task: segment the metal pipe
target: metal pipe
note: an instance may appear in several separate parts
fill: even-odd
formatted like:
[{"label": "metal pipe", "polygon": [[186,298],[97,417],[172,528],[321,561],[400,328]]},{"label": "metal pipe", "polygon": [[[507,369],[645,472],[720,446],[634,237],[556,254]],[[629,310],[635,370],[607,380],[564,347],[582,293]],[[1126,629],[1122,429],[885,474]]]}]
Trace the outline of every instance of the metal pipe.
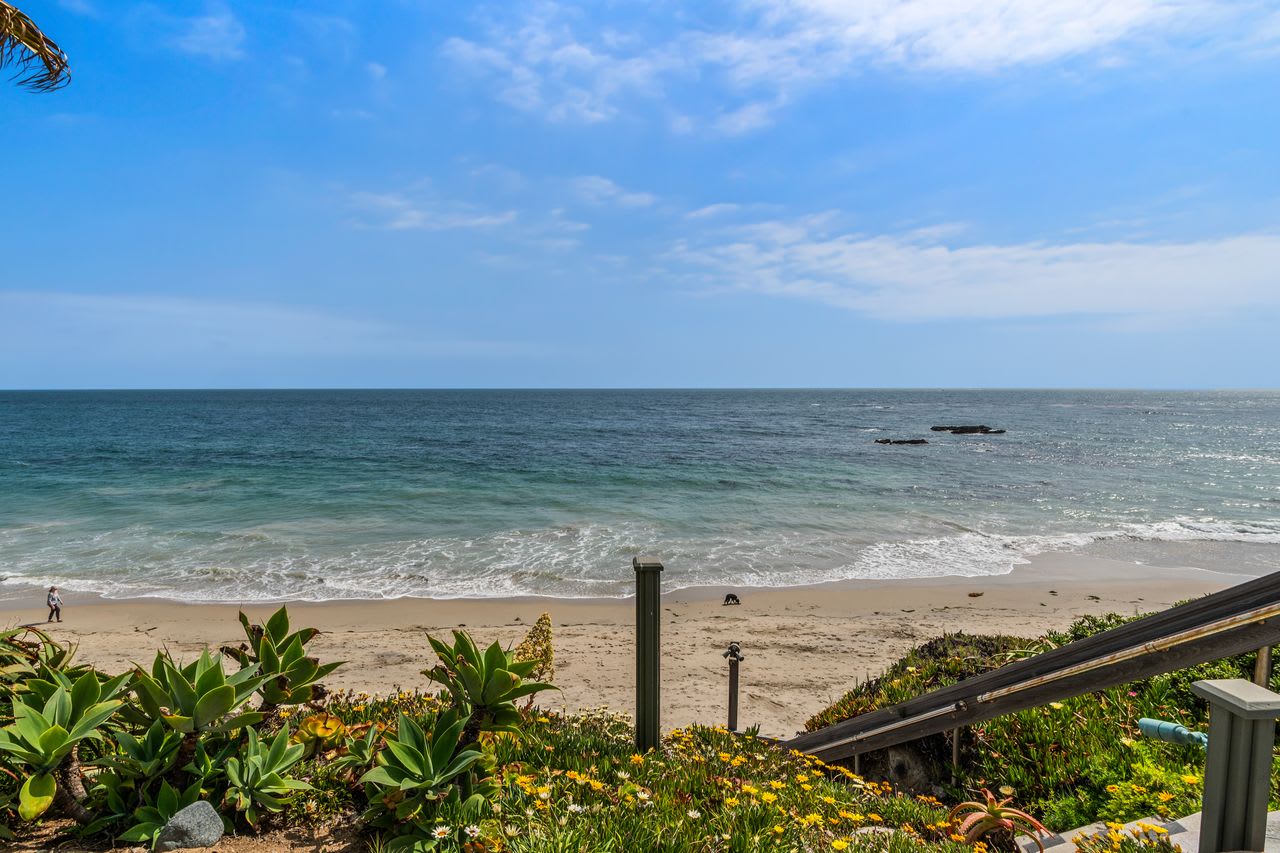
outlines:
[{"label": "metal pipe", "polygon": [[1280,603],[1274,603],[1245,613],[1223,618],[1211,623],[1181,632],[1050,673],[1013,685],[981,694],[976,698],[976,702],[983,703],[1075,675],[1081,674],[1174,647],[1183,643],[1207,637],[1226,630],[1280,616]]},{"label": "metal pipe", "polygon": [[728,727],[730,731],[738,731],[738,724],[739,663],[745,659],[741,654],[740,644],[732,641],[722,656],[728,659],[729,663]]},{"label": "metal pipe", "polygon": [[1208,749],[1208,735],[1202,732],[1198,732],[1176,723],[1148,718],[1141,718],[1138,723],[1139,731],[1143,736],[1172,743],[1183,744],[1195,744]]},{"label": "metal pipe", "polygon": [[658,559],[637,557],[632,560],[637,584],[636,607],[636,750],[642,754],[660,745],[660,575],[664,567]]},{"label": "metal pipe", "polygon": [[952,782],[953,786],[959,786],[961,746],[962,727],[958,727],[952,730]]}]

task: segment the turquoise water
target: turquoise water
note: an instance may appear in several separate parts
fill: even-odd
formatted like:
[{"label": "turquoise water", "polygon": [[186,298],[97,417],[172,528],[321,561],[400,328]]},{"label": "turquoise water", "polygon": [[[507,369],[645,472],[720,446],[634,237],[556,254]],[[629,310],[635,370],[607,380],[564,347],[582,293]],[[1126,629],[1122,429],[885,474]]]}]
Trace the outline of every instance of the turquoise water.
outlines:
[{"label": "turquoise water", "polygon": [[[835,579],[997,574],[1046,550],[1105,551],[1139,559],[1181,559],[1189,542],[1255,572],[1275,565],[1280,549],[1280,394],[1271,392],[872,391],[442,391],[0,392],[0,597],[29,596],[34,587],[56,583],[73,592],[215,601],[520,595],[587,596],[626,594],[631,584],[630,558],[641,551],[664,558],[666,587],[714,584],[781,586]],[[944,423],[980,423],[1009,430],[1002,436],[955,436],[928,430]],[[926,447],[876,446],[878,437],[930,439]]]}]

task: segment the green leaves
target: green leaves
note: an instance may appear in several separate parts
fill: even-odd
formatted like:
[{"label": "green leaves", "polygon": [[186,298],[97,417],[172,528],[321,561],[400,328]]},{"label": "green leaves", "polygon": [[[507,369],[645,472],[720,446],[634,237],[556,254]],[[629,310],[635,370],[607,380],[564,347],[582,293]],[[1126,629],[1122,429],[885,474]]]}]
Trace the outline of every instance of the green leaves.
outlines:
[{"label": "green leaves", "polygon": [[460,745],[460,739],[468,719],[450,710],[437,716],[429,734],[413,720],[404,714],[399,715],[396,734],[386,736],[385,748],[377,755],[377,765],[362,776],[359,781],[366,786],[370,805],[365,817],[377,827],[407,829],[410,839],[424,843],[433,842],[429,834],[439,807],[444,804],[457,804],[463,800],[462,791],[471,788],[470,770],[484,755],[476,745]]},{"label": "green leaves", "polygon": [[146,721],[162,720],[174,730],[186,734],[197,734],[209,732],[227,732],[260,722],[264,716],[257,712],[245,712],[230,716],[247,703],[264,680],[255,665],[243,666],[229,676],[224,671],[224,657],[209,653],[206,649],[196,661],[181,666],[165,653],[158,653],[149,673],[137,668],[134,674],[139,706]]},{"label": "green leaves", "polygon": [[316,658],[307,656],[304,646],[320,632],[314,628],[307,628],[291,633],[287,608],[281,607],[267,621],[265,626],[253,624],[243,612],[238,615],[248,642],[237,648],[225,648],[224,651],[237,657],[243,666],[257,664],[264,680],[260,688],[264,709],[286,704],[299,704],[311,701],[322,694],[319,681],[341,666],[341,661],[321,665]]},{"label": "green leaves", "polygon": [[44,773],[28,777],[22,786],[19,793],[19,817],[25,821],[31,821],[43,814],[52,803],[56,792],[56,782],[51,773]]},{"label": "green leaves", "polygon": [[452,646],[438,638],[427,637],[440,660],[440,664],[422,673],[429,678],[441,684],[448,690],[459,707],[474,716],[474,728],[478,731],[516,731],[519,715],[514,703],[516,699],[557,687],[539,682],[524,682],[523,678],[537,666],[537,661],[516,661],[513,653],[505,652],[496,641],[482,652],[466,632],[453,631],[454,642]]},{"label": "green leaves", "polygon": [[304,747],[300,744],[290,744],[290,731],[286,728],[276,736],[265,750],[254,729],[249,729],[247,742],[238,756],[227,759],[225,767],[228,785],[223,801],[244,814],[249,825],[255,825],[263,812],[278,812],[300,793],[311,788],[310,784],[284,775],[303,757]]}]

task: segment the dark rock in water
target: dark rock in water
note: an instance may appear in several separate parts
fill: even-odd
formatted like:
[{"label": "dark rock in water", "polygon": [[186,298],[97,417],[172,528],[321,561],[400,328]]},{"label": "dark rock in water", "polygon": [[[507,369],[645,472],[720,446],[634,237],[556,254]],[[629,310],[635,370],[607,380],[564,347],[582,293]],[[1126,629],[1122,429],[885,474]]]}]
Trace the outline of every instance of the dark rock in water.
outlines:
[{"label": "dark rock in water", "polygon": [[1003,434],[1007,431],[1003,429],[993,429],[985,425],[936,425],[931,427],[931,430],[937,432],[949,432],[953,434],[962,435],[974,434],[991,435]]},{"label": "dark rock in water", "polygon": [[927,439],[913,439],[897,440],[883,438],[874,440],[876,444],[893,445],[921,445],[928,444]]},{"label": "dark rock in water", "polygon": [[212,847],[220,841],[224,833],[224,826],[221,818],[213,806],[206,801],[201,800],[181,809],[167,822],[158,835],[154,849],[158,851],[170,851],[182,849]]}]

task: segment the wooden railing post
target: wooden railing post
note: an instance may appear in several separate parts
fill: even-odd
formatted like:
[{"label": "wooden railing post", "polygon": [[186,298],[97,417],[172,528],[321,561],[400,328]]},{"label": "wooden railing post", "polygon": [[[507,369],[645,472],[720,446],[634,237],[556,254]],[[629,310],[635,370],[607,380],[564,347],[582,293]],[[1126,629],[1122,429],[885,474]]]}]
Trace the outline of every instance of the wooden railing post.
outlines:
[{"label": "wooden railing post", "polygon": [[664,567],[656,558],[636,557],[633,562],[637,585],[636,610],[636,750],[641,753],[658,748],[660,741],[660,575]]},{"label": "wooden railing post", "polygon": [[1242,678],[1194,682],[1192,691],[1209,702],[1210,712],[1199,851],[1206,853],[1239,850],[1262,851],[1266,841],[1267,811],[1276,719],[1280,714],[1280,696]]}]

